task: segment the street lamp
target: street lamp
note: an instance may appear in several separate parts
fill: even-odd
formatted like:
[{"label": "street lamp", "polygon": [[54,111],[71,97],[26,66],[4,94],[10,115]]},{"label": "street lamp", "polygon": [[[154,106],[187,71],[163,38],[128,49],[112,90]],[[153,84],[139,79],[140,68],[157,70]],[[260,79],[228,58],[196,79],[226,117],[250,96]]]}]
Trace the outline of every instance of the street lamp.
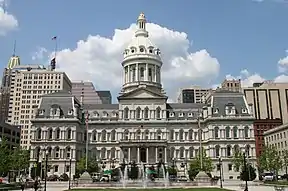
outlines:
[{"label": "street lamp", "polygon": [[48,150],[46,150],[45,153],[45,176],[44,191],[48,190],[47,189],[47,180],[48,166],[48,153],[49,155]]},{"label": "street lamp", "polygon": [[103,173],[106,166],[106,162],[102,161],[102,167]]},{"label": "street lamp", "polygon": [[246,176],[247,172],[246,156],[246,155],[245,151],[243,154],[244,169],[244,173],[245,177],[244,175],[245,179],[245,187],[244,191],[248,191],[248,184]]},{"label": "street lamp", "polygon": [[[111,159],[110,162],[110,168],[114,169],[115,167],[115,159]],[[112,164],[112,165],[111,166],[111,164]]]},{"label": "street lamp", "polygon": [[68,190],[72,189],[71,188],[71,181],[72,171],[71,173],[72,169],[72,157],[70,157],[69,164],[69,180],[68,178],[69,181]]},{"label": "street lamp", "polygon": [[222,160],[220,156],[219,159],[219,166],[220,180],[220,188],[223,188],[222,179],[222,169],[221,171],[222,167]]}]

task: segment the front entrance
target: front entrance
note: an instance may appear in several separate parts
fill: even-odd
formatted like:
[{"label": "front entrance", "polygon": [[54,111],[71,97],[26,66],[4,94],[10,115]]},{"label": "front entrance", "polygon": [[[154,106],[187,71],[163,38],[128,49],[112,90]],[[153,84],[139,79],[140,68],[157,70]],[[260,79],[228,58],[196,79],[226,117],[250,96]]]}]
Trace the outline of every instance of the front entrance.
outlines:
[{"label": "front entrance", "polygon": [[141,148],[140,151],[140,161],[146,163],[147,161],[146,162],[146,157],[147,153],[146,152],[146,148]]}]

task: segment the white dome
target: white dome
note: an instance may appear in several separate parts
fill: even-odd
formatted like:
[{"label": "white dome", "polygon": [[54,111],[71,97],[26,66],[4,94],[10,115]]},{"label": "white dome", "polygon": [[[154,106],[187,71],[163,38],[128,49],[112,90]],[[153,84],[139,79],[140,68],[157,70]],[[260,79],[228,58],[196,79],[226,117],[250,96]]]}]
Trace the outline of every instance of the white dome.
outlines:
[{"label": "white dome", "polygon": [[135,33],[135,35],[131,42],[125,50],[123,54],[124,54],[124,60],[127,58],[133,57],[134,55],[138,57],[141,55],[150,56],[154,57],[154,59],[161,60],[160,56],[160,52],[158,48],[156,48],[154,44],[150,41],[148,33],[148,31],[146,31],[146,19],[144,13],[141,13],[138,18],[137,22],[138,28]]}]

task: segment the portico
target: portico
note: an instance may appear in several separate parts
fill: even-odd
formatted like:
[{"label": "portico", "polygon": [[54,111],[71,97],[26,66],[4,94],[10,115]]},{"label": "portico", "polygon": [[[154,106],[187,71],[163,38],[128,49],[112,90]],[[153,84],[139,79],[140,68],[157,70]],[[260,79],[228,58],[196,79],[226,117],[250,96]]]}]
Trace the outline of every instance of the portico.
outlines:
[{"label": "portico", "polygon": [[160,161],[167,163],[167,141],[165,140],[124,140],[120,142],[120,146],[122,153],[122,158],[126,160],[127,162],[131,162],[134,161],[139,164],[141,163],[148,164],[154,164],[159,162]]}]

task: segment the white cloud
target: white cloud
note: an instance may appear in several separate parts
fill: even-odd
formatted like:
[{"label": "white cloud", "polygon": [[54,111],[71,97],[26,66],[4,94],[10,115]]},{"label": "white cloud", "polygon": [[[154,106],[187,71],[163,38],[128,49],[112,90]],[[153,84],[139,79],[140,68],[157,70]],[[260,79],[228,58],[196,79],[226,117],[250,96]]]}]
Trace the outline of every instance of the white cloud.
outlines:
[{"label": "white cloud", "polygon": [[3,36],[7,34],[7,32],[11,31],[17,28],[18,26],[18,22],[16,18],[16,17],[11,14],[9,14],[6,10],[7,4],[8,6],[8,1],[6,0],[0,0],[0,36]]},{"label": "white cloud", "polygon": [[32,60],[35,61],[40,61],[42,60],[49,55],[48,51],[47,49],[42,47],[38,47],[36,53],[35,51],[32,55]]},{"label": "white cloud", "polygon": [[288,56],[287,56],[283,58],[278,61],[278,69],[280,73],[284,73],[288,71]]},{"label": "white cloud", "polygon": [[[107,89],[112,90],[114,98],[121,88],[123,71],[121,64],[123,58],[122,53],[133,37],[136,25],[132,24],[128,29],[116,29],[112,38],[107,38],[96,35],[89,35],[86,40],[80,40],[75,49],[65,49],[58,52],[57,57],[57,67],[66,72],[72,80],[90,80],[94,82],[95,86],[99,89]],[[214,58],[204,49],[193,53],[189,51],[192,42],[188,40],[186,33],[171,30],[152,23],[147,23],[147,29],[149,32],[150,38],[153,43],[161,49],[163,63],[162,70],[162,83],[170,98],[174,98],[179,87],[189,86],[193,84],[203,82],[207,85],[218,76],[220,66],[216,58]]]},{"label": "white cloud", "polygon": [[[241,71],[239,76],[235,76],[229,75],[231,74],[226,75],[226,79],[241,79],[241,85],[244,87],[249,87],[253,86],[253,83],[260,83],[265,81],[266,79],[259,74],[257,73],[250,74],[250,72],[246,69],[245,69]],[[278,83],[287,83],[288,81],[288,76],[284,74],[282,74],[271,80]]]}]

